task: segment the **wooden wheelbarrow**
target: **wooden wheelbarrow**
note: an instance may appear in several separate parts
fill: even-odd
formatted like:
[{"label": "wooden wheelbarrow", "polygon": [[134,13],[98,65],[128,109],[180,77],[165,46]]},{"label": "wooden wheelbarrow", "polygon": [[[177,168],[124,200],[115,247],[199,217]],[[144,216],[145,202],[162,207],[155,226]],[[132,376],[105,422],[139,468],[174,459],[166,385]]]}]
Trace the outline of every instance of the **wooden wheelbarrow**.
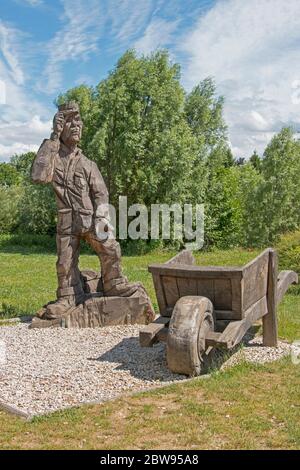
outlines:
[{"label": "wooden wheelbarrow", "polygon": [[185,250],[164,264],[154,264],[149,266],[149,270],[152,274],[160,313],[157,319],[140,331],[140,346],[149,347],[160,340],[167,343],[166,351],[168,367],[172,372],[192,376],[199,375],[204,368],[206,360],[213,347],[231,349],[239,343],[252,324],[262,318],[263,322],[263,345],[276,347],[278,337],[276,308],[290,285],[298,282],[298,275],[293,271],[282,271],[278,276],[277,265],[277,252],[269,247],[252,261],[242,267],[196,266],[191,252]]}]

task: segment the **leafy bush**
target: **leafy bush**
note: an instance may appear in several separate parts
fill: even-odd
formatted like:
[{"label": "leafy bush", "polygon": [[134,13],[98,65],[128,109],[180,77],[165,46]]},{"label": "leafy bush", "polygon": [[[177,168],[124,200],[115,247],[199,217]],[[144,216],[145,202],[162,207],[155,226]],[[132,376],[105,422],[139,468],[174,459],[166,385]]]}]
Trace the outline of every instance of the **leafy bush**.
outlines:
[{"label": "leafy bush", "polygon": [[0,233],[10,233],[14,232],[17,228],[19,224],[19,214],[20,216],[19,208],[19,204],[22,198],[24,192],[22,187],[18,186],[9,186],[5,187],[0,185]]},{"label": "leafy bush", "polygon": [[24,195],[21,200],[19,209],[20,213],[19,222],[19,230],[23,233],[41,234],[42,235],[46,234],[53,235],[56,231],[56,216],[57,212],[54,194],[52,189],[50,186],[34,185],[28,182],[25,186]]},{"label": "leafy bush", "polygon": [[13,234],[0,234],[0,251],[9,253],[13,252],[30,253],[56,253],[56,243],[55,236],[43,235],[36,234],[20,233],[17,232]]},{"label": "leafy bush", "polygon": [[279,265],[280,269],[285,270],[293,270],[300,274],[300,230],[294,232],[288,233],[282,236],[277,244],[277,248],[279,256]]}]

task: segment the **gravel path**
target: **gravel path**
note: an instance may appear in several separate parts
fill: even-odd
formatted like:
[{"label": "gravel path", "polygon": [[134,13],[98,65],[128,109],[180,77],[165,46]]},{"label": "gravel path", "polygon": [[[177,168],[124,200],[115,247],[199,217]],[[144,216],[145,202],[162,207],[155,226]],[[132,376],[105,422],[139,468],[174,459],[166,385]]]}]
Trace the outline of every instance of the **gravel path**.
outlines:
[{"label": "gravel path", "polygon": [[[138,332],[143,326],[119,326],[91,329],[72,329],[54,328],[29,330],[27,324],[21,323],[13,326],[1,326],[0,331],[0,401],[9,406],[15,407],[31,416],[50,412],[83,403],[100,402],[131,392],[152,388],[156,386],[183,380],[187,377],[173,374],[167,369],[164,344],[158,344],[151,348],[139,348]],[[255,362],[263,362],[275,360],[290,352],[290,346],[286,343],[281,343],[278,349],[264,348],[253,343],[236,353],[223,366],[240,361],[244,357]],[[3,348],[5,344],[6,361],[3,360]],[[255,338],[255,343],[260,340]]]}]

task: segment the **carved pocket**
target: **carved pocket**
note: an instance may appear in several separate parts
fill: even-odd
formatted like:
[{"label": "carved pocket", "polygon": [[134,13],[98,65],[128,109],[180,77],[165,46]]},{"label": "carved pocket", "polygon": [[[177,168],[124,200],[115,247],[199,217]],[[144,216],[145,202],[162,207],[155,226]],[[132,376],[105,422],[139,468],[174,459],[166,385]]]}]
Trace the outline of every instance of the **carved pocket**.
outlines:
[{"label": "carved pocket", "polygon": [[75,172],[74,175],[74,182],[75,186],[81,189],[85,188],[86,184],[86,181],[83,174],[81,173]]},{"label": "carved pocket", "polygon": [[72,209],[70,208],[66,208],[58,210],[58,224],[57,222],[58,233],[67,234],[71,233],[72,227]]},{"label": "carved pocket", "polygon": [[85,230],[90,230],[92,226],[92,211],[87,209],[79,209],[79,217],[81,225],[81,228]]}]

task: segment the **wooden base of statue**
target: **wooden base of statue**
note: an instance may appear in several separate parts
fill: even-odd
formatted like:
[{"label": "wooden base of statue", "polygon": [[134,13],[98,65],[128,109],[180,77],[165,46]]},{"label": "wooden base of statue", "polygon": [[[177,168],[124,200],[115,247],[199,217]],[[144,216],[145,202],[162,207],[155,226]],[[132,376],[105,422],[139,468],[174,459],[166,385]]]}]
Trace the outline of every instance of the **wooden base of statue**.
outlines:
[{"label": "wooden base of statue", "polygon": [[82,277],[85,294],[83,302],[78,305],[67,309],[65,313],[58,318],[52,320],[41,318],[40,315],[33,318],[30,328],[64,327],[67,328],[90,328],[114,325],[135,324],[147,324],[154,320],[154,316],[153,309],[150,301],[143,288],[139,289],[132,295],[128,297],[105,296],[102,290],[101,279],[99,275],[92,271],[83,271]]}]

